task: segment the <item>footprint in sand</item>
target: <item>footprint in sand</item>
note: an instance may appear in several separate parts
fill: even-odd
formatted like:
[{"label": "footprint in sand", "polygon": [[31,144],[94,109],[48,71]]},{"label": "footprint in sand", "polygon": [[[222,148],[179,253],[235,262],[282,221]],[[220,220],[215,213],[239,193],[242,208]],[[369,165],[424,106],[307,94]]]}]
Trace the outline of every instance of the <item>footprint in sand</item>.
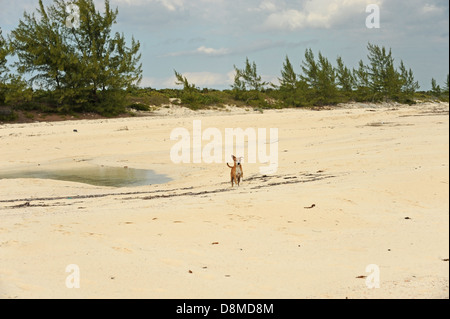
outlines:
[{"label": "footprint in sand", "polygon": [[72,233],[66,229],[63,229],[69,226],[59,225],[52,225],[52,226],[57,229],[52,230],[55,232],[58,232],[62,234],[63,235],[71,235]]},{"label": "footprint in sand", "polygon": [[86,232],[82,234],[85,236],[94,237],[99,237],[97,238],[103,237],[103,234],[99,234],[90,232]]},{"label": "footprint in sand", "polygon": [[20,242],[15,240],[11,240],[9,241],[1,242],[0,245],[0,247],[4,247],[5,249],[5,247],[16,246],[20,244]]},{"label": "footprint in sand", "polygon": [[117,247],[112,247],[112,249],[114,249],[116,251],[124,253],[132,253],[132,250],[128,249],[129,248]]}]

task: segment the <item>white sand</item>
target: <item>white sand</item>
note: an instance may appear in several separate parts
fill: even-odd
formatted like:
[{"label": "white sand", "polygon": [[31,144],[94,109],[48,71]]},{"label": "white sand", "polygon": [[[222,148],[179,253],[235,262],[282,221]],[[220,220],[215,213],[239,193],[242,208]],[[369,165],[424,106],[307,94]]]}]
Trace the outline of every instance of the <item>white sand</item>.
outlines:
[{"label": "white sand", "polygon": [[[174,178],[169,184],[129,188],[109,188],[69,182],[35,179],[0,179],[0,298],[449,298],[449,129],[448,104],[429,103],[414,106],[386,105],[354,105],[326,111],[292,110],[256,112],[243,109],[237,111],[193,113],[180,108],[161,110],[155,117],[6,125],[0,125],[0,171],[45,166],[72,165],[87,163],[110,166],[151,169]],[[203,128],[215,127],[224,132],[225,128],[279,128],[279,168],[276,175],[261,179],[258,169],[261,164],[244,164],[245,179],[241,187],[230,189],[229,170],[225,164],[173,164],[170,159],[170,132],[177,126],[191,130],[194,119],[201,119]],[[366,265],[377,264],[380,270],[380,289],[368,289],[365,280],[357,277],[368,276]],[[80,289],[66,288],[66,267],[75,263],[80,269]],[[31,206],[13,207],[28,202]],[[147,197],[174,194],[170,197]]]}]

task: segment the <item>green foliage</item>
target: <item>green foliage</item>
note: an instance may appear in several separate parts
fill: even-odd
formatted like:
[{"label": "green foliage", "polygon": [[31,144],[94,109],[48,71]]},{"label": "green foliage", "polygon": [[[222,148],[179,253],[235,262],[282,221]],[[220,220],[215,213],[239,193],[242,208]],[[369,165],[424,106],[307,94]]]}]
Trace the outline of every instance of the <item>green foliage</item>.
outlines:
[{"label": "green foliage", "polygon": [[356,90],[354,92],[353,98],[357,101],[361,102],[364,101],[368,101],[372,100],[373,95],[369,87],[370,83],[369,74],[366,70],[367,70],[367,65],[366,67],[361,59],[358,64],[358,68],[353,70],[353,77],[355,85]]},{"label": "green foliage", "polygon": [[283,65],[283,69],[281,72],[281,78],[279,78],[280,86],[280,90],[284,91],[291,92],[295,90],[297,86],[298,78],[290,61],[288,57],[286,55],[286,59]]},{"label": "green foliage", "polygon": [[289,59],[287,55],[285,61],[283,64],[283,68],[281,72],[281,78],[278,78],[280,85],[277,91],[270,92],[271,97],[276,100],[280,101],[282,107],[300,107],[308,105],[307,97],[309,90],[307,82],[304,77],[298,76],[295,72],[294,68]]},{"label": "green foliage", "polygon": [[[197,87],[175,69],[176,84],[183,88],[158,90],[138,87],[142,72],[139,63],[139,43],[132,39],[131,47],[127,47],[123,35],[110,33],[119,11],[110,9],[109,2],[105,0],[105,11],[102,15],[95,8],[92,0],[75,0],[80,9],[81,24],[79,28],[66,28],[65,23],[68,14],[65,9],[68,2],[64,0],[53,0],[55,5],[45,8],[40,0],[37,15],[25,13],[17,28],[12,33],[8,43],[0,34],[0,121],[15,121],[19,113],[28,118],[33,118],[33,111],[75,114],[85,112],[94,112],[107,116],[116,116],[130,109],[149,111],[151,106],[169,105],[171,97],[181,99],[181,104],[194,110],[228,105],[251,106],[261,111],[267,108],[300,107],[320,106],[351,101],[375,101],[392,100],[404,103],[414,103],[416,98],[448,101],[449,76],[442,88],[433,78],[431,92],[416,92],[420,88],[412,72],[402,61],[396,70],[391,50],[368,43],[368,65],[361,60],[355,69],[348,69],[341,57],[337,57],[335,67],[320,51],[316,57],[311,49],[307,49],[301,64],[301,73],[297,74],[287,55],[284,61],[278,86],[272,85],[269,89],[258,73],[256,64],[247,58],[243,69],[235,68],[235,81],[230,90],[221,91]],[[6,59],[11,49],[17,56],[18,61],[15,65],[20,75],[10,75]],[[33,91],[27,82],[23,80],[25,74],[32,74],[31,83],[39,84],[41,88]]]},{"label": "green foliage", "polygon": [[0,106],[0,122],[10,122],[14,121],[18,118],[17,114],[13,111],[11,107]]},{"label": "green foliage", "polygon": [[193,91],[189,91],[183,92],[181,98],[182,104],[190,108],[195,110],[215,105],[222,103],[222,99],[215,95],[207,93],[201,93],[197,90]]},{"label": "green foliage", "polygon": [[149,111],[150,109],[151,108],[147,105],[140,103],[134,103],[130,105],[129,104],[128,108],[138,111]]},{"label": "green foliage", "polygon": [[247,105],[261,107],[268,107],[265,94],[263,92],[265,88],[269,83],[262,81],[262,77],[258,74],[257,67],[255,62],[252,63],[251,64],[247,56],[244,69],[240,69],[234,66],[235,72],[235,78],[234,83],[232,87],[233,96],[235,100],[243,102]]},{"label": "green foliage", "polygon": [[301,68],[303,73],[300,76],[301,80],[305,82],[309,88],[314,89],[318,88],[318,66],[315,60],[314,54],[311,49],[307,49],[305,52],[305,59],[302,63],[302,64]]},{"label": "green foliage", "polygon": [[21,77],[17,76],[9,75],[8,78],[8,82],[4,86],[4,104],[16,106],[32,100],[33,94],[32,90],[28,87],[26,82]]},{"label": "green foliage", "polygon": [[6,42],[2,35],[2,31],[0,28],[0,105],[4,104],[6,92],[7,89],[5,81],[6,73],[8,70],[6,65],[7,61],[7,59],[6,58],[9,52],[8,51]]},{"label": "green foliage", "polygon": [[435,97],[437,98],[441,96],[442,92],[440,85],[439,86],[434,78],[432,78],[431,83],[432,86],[431,91],[430,93]]},{"label": "green foliage", "polygon": [[400,68],[400,74],[401,78],[402,88],[401,102],[408,103],[414,103],[414,97],[416,92],[420,87],[417,81],[415,81],[413,73],[411,69],[407,70],[403,62],[404,61],[401,61]]},{"label": "green foliage", "polygon": [[208,93],[210,92],[205,88],[202,93],[194,84],[190,84],[186,77],[174,70],[176,78],[176,85],[183,85],[183,89],[179,96],[183,105],[195,110],[206,107],[222,103],[222,99],[216,95]]},{"label": "green foliage", "polygon": [[176,85],[183,85],[183,91],[188,92],[194,91],[197,90],[195,84],[190,84],[187,79],[186,77],[174,70],[176,79]]},{"label": "green foliage", "polygon": [[447,76],[444,89],[444,92],[448,97],[449,93],[449,74],[447,74]]},{"label": "green foliage", "polygon": [[6,67],[7,60],[6,58],[9,53],[9,49],[8,51],[6,40],[3,37],[1,27],[0,30],[0,83],[1,83],[3,78],[8,70],[7,65]]},{"label": "green foliage", "polygon": [[432,78],[431,83],[432,87],[430,91],[427,93],[434,99],[440,100],[441,101],[448,102],[449,100],[449,75],[447,75],[446,81],[443,88],[440,86],[434,78]]},{"label": "green foliage", "polygon": [[[18,59],[16,66],[20,74],[35,74],[31,79],[31,83],[36,83],[54,92],[54,100],[57,104],[55,108],[65,112],[89,110],[95,112],[109,114],[114,114],[123,110],[123,90],[140,81],[142,71],[139,63],[140,57],[139,50],[140,44],[132,38],[130,48],[126,45],[124,36],[118,33],[112,34],[111,28],[115,22],[119,11],[110,9],[109,1],[105,0],[105,10],[103,14],[96,10],[93,0],[78,0],[71,2],[63,0],[54,0],[54,4],[46,9],[41,0],[37,11],[38,17],[34,14],[25,13],[17,28],[11,32],[11,46]],[[80,26],[70,28],[66,26],[66,20],[70,14],[65,11],[69,3],[77,5],[80,10]]]},{"label": "green foliage", "polygon": [[305,59],[302,63],[301,67],[303,72],[300,76],[300,79],[306,84],[307,88],[305,93],[306,97],[311,103],[313,105],[335,104],[339,102],[339,97],[336,79],[336,73],[335,69],[331,64],[328,59],[319,52],[318,60],[316,61],[313,53],[311,49],[307,49],[305,53]]},{"label": "green foliage", "polygon": [[336,77],[337,83],[340,88],[341,91],[346,94],[347,97],[350,97],[352,92],[353,92],[354,83],[355,81],[352,72],[349,68],[345,66],[343,61],[341,57],[338,57],[337,60]]},{"label": "green foliage", "polygon": [[234,66],[235,70],[235,81],[232,87],[234,90],[241,91],[251,90],[252,91],[262,91],[268,83],[263,81],[260,75],[258,75],[256,63],[254,62],[251,64],[247,56],[245,66],[242,70]]},{"label": "green foliage", "polygon": [[319,51],[319,67],[317,89],[318,96],[316,99],[316,104],[322,105],[329,104],[336,104],[339,102],[338,95],[338,91],[336,81],[336,74],[335,69],[326,57],[324,57]]},{"label": "green foliage", "polygon": [[385,47],[381,47],[368,43],[369,56],[368,54],[369,64],[367,71],[370,79],[369,86],[376,101],[391,99],[396,100],[400,98],[402,86],[402,81],[401,76],[394,66],[394,59],[391,50],[387,51]]},{"label": "green foliage", "polygon": [[145,88],[141,89],[142,88],[129,88],[127,91],[127,102],[128,108],[134,109],[140,111],[149,111],[151,106],[155,106],[158,107],[170,103],[169,95],[159,92],[154,89],[149,88]]}]

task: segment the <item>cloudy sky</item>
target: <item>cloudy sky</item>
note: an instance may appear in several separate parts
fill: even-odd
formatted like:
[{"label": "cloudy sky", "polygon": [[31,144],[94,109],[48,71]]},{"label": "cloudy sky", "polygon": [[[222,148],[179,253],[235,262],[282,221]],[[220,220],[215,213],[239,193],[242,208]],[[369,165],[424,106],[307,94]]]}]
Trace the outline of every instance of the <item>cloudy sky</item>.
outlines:
[{"label": "cloudy sky", "polygon": [[[433,76],[442,86],[449,71],[449,2],[445,0],[247,0],[236,1],[214,0],[110,0],[111,6],[120,9],[115,31],[124,32],[128,39],[132,35],[141,42],[143,70],[143,85],[158,88],[175,87],[173,70],[183,73],[196,86],[224,89],[232,85],[234,72],[233,65],[243,67],[246,57],[256,62],[259,72],[265,80],[276,83],[286,54],[299,72],[306,48],[312,48],[315,53],[320,52],[334,62],[337,56],[341,56],[348,67],[355,67],[360,59],[367,61],[367,42],[391,48],[398,63],[402,59],[407,67],[411,67],[422,89],[428,90]],[[39,0],[0,0],[0,25],[4,35],[16,26],[24,11],[33,12],[37,6]],[[366,28],[366,7],[370,4],[377,4],[380,9],[380,29]],[[103,7],[103,0],[96,0],[99,9]],[[44,0],[44,4],[50,4],[53,0]]]}]

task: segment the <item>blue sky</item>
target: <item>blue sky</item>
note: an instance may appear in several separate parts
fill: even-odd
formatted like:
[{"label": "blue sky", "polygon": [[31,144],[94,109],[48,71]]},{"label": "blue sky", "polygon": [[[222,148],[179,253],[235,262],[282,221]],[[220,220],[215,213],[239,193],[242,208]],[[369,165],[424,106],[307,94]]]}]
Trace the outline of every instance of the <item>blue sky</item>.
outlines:
[{"label": "blue sky", "polygon": [[[129,39],[133,35],[141,44],[143,71],[142,85],[157,88],[175,87],[174,69],[184,74],[190,82],[198,86],[222,89],[229,88],[233,81],[234,66],[243,67],[246,57],[256,62],[259,72],[265,80],[276,83],[286,55],[288,55],[297,72],[301,72],[300,65],[306,49],[311,47],[316,54],[320,51],[333,62],[340,55],[348,67],[355,67],[360,59],[367,61],[367,42],[391,48],[398,63],[402,59],[407,67],[411,67],[422,89],[428,90],[433,76],[442,86],[449,71],[449,2],[445,0],[420,1],[416,0],[255,0],[232,1],[212,0],[110,0],[111,6],[120,9],[115,31],[124,32]],[[5,35],[16,26],[24,11],[31,12],[38,6],[38,0],[0,0],[0,25]],[[366,8],[367,4],[376,4],[380,7],[381,24],[379,29],[367,29],[365,22],[367,17]],[[103,8],[103,1],[96,0],[97,8]],[[44,0],[44,4],[50,4],[52,0]]]}]

